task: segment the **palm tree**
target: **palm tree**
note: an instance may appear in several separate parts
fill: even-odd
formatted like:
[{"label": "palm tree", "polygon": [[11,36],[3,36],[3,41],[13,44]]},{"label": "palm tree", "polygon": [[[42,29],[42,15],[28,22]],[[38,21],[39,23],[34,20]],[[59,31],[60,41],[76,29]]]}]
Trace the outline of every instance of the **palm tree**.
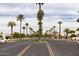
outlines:
[{"label": "palm tree", "polygon": [[41,6],[45,3],[37,3],[39,6],[39,11],[37,12],[37,16],[39,28],[39,40],[42,35],[42,29],[43,31],[42,26],[42,21],[44,14],[43,10],[41,10]]},{"label": "palm tree", "polygon": [[76,30],[78,33],[77,35],[79,36],[79,29],[78,27]]},{"label": "palm tree", "polygon": [[77,28],[76,31],[79,31],[79,28]]},{"label": "palm tree", "polygon": [[11,29],[11,36],[13,33],[13,26],[15,26],[16,25],[14,21],[10,21],[8,24],[9,27],[10,25]]},{"label": "palm tree", "polygon": [[55,30],[56,26],[53,26],[54,34],[54,40],[55,38]]},{"label": "palm tree", "polygon": [[37,3],[35,4],[39,4],[39,10],[41,10],[41,5],[45,4],[43,3]]},{"label": "palm tree", "polygon": [[21,14],[17,16],[17,21],[20,21],[20,33],[21,35],[21,30],[22,22],[24,19],[25,18],[24,15]]},{"label": "palm tree", "polygon": [[51,39],[51,35],[53,28],[52,28],[48,30],[49,32],[49,36]]},{"label": "palm tree", "polygon": [[60,21],[58,22],[59,26],[59,39],[61,39],[61,26],[62,22]]},{"label": "palm tree", "polygon": [[25,27],[21,27],[23,28],[23,34],[25,34]]},{"label": "palm tree", "polygon": [[69,33],[73,34],[74,32],[75,34],[75,30],[70,30]]},{"label": "palm tree", "polygon": [[78,24],[79,22],[79,17],[77,20]]},{"label": "palm tree", "polygon": [[48,30],[47,29],[46,34],[48,34]]},{"label": "palm tree", "polygon": [[29,28],[30,32],[31,35],[33,31],[33,30],[30,26]]},{"label": "palm tree", "polygon": [[75,30],[71,30],[70,33],[75,33]]},{"label": "palm tree", "polygon": [[71,34],[71,38],[77,35],[75,35],[75,30],[71,30],[69,33]]},{"label": "palm tree", "polygon": [[64,28],[64,32],[65,32],[67,37],[65,38],[68,38],[68,36],[70,29],[66,28],[65,30]]},{"label": "palm tree", "polygon": [[30,24],[26,23],[25,22],[26,28],[26,35],[28,35],[28,25]]}]

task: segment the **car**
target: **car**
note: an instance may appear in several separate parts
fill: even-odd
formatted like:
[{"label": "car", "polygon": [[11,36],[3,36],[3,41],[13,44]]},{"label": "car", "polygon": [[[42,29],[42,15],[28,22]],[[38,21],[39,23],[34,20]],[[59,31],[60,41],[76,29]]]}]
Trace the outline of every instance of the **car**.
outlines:
[{"label": "car", "polygon": [[6,40],[4,35],[0,35],[0,42],[1,44],[5,43],[6,45]]}]

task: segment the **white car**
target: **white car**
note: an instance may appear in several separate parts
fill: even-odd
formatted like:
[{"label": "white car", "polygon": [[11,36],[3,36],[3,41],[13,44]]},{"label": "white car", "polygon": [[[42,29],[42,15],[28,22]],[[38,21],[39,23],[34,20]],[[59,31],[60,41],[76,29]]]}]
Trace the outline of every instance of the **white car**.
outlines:
[{"label": "white car", "polygon": [[1,44],[4,43],[6,44],[6,40],[4,35],[0,35],[0,42]]}]

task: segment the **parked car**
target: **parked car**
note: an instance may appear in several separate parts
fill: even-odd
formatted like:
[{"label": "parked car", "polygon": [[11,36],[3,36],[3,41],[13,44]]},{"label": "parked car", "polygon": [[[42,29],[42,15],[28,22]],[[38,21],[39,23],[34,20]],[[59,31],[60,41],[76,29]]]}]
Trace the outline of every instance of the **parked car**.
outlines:
[{"label": "parked car", "polygon": [[4,35],[0,35],[0,42],[1,44],[5,43],[6,45],[6,40]]}]

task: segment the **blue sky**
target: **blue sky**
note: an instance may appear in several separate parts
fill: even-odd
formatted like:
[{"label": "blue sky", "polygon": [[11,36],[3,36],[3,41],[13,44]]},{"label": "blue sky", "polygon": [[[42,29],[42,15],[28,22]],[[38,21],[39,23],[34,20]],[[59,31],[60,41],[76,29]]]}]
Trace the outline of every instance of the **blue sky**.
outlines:
[{"label": "blue sky", "polygon": [[[57,22],[60,21],[64,22],[62,24],[62,34],[64,29],[64,28],[68,28],[75,29],[79,27],[78,25],[79,25],[76,21],[78,17],[79,13],[78,15],[79,5],[79,4],[75,3],[46,3],[42,6],[42,10],[43,9],[45,14],[43,18],[43,32],[44,32],[50,28],[55,25],[56,27],[57,32],[58,30],[58,26]],[[19,27],[18,29],[19,25],[19,23],[20,22],[16,21],[16,17],[20,14],[24,14],[25,18],[25,20],[23,22],[22,26],[24,26],[24,23],[28,22],[30,27],[34,27],[32,28],[36,31],[38,28],[38,22],[36,17],[38,9],[38,5],[37,5],[34,3],[0,3],[0,32],[9,33],[10,33],[10,27],[7,27],[7,23],[10,21],[15,21],[17,25],[16,26],[14,29],[14,31],[19,31]]]}]

